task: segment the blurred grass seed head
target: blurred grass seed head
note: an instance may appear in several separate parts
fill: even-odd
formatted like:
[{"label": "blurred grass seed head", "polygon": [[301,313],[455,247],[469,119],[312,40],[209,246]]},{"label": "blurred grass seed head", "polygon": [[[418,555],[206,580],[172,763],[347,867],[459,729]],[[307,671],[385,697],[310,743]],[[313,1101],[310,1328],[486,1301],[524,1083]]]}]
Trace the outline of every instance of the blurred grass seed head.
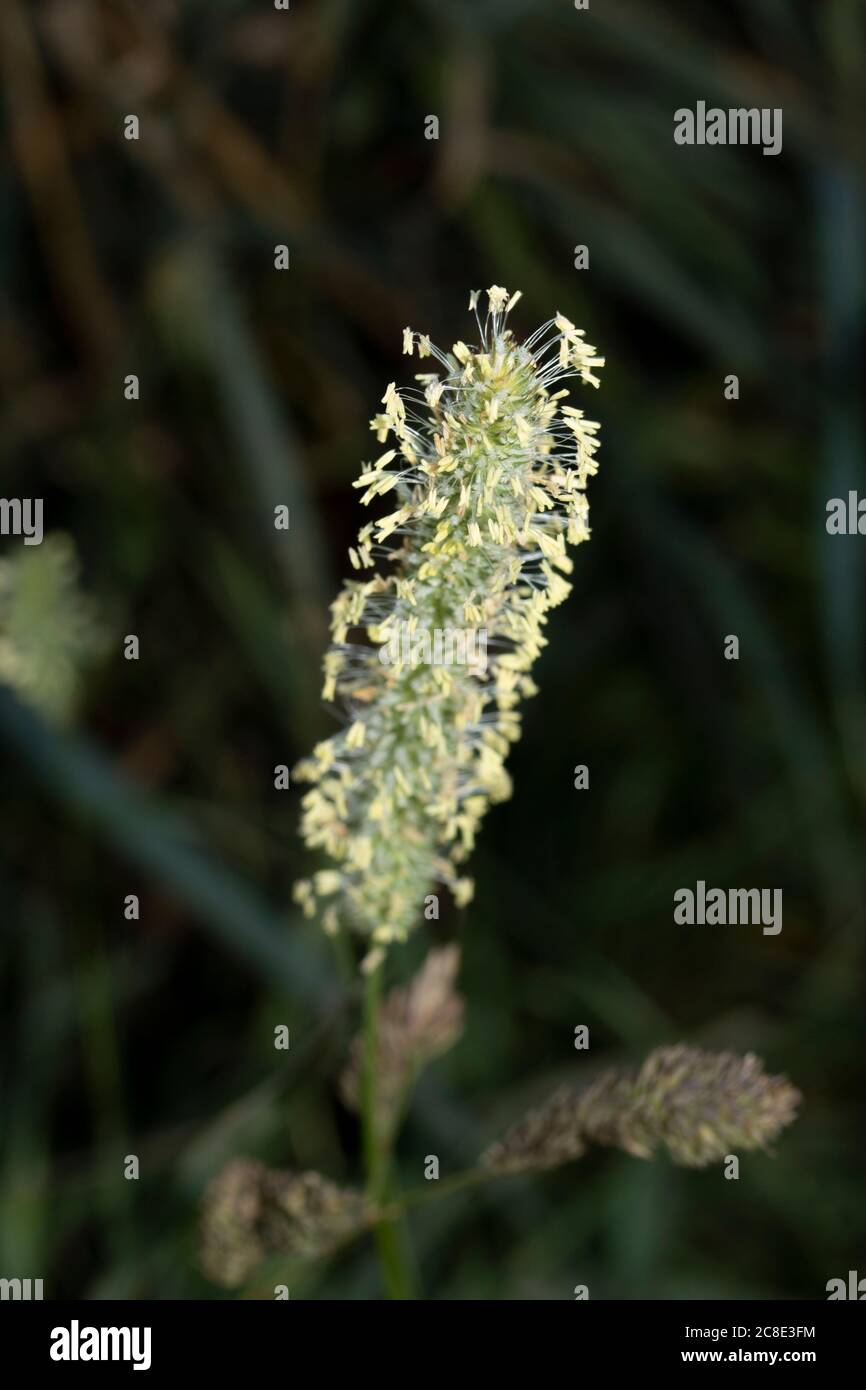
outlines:
[{"label": "blurred grass seed head", "polygon": [[702,1168],[740,1150],[764,1149],[794,1120],[801,1095],[784,1077],[766,1075],[761,1060],[753,1054],[713,1053],[681,1044],[654,1050],[637,1073],[609,1070],[582,1092],[559,1090],[541,1107],[531,1112],[483,1155],[482,1164],[503,1173],[552,1168],[581,1157],[590,1143],[614,1147],[640,1158],[649,1158],[663,1147],[677,1165]]},{"label": "blurred grass seed head", "polygon": [[70,537],[59,532],[46,538],[38,547],[20,549],[0,560],[0,677],[25,701],[53,722],[67,723],[74,715],[81,697],[83,678],[89,664],[105,646],[106,636],[92,601],[80,591],[79,564],[74,544]]},{"label": "blurred grass seed head", "polygon": [[[464,1002],[454,987],[461,957],[458,946],[450,945],[429,953],[421,969],[406,986],[392,989],[380,1011],[378,1021],[376,1094],[377,1124],[380,1133],[391,1134],[396,1130],[405,1103],[414,1081],[424,1067],[450,1049],[463,1034]],[[353,1111],[361,1110],[365,1047],[363,1034],[353,1040],[348,1063],[341,1079],[340,1088],[343,1100]]]}]

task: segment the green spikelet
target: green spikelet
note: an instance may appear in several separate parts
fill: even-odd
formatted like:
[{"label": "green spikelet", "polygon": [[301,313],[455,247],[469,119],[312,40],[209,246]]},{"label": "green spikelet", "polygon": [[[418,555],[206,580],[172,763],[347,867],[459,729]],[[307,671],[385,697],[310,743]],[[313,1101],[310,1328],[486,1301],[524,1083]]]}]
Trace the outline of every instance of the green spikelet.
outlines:
[{"label": "green spikelet", "polygon": [[0,679],[52,721],[64,722],[73,716],[79,698],[83,670],[103,646],[103,635],[90,600],[80,592],[78,559],[71,538],[59,533],[48,537],[38,546],[20,549],[0,561]]}]

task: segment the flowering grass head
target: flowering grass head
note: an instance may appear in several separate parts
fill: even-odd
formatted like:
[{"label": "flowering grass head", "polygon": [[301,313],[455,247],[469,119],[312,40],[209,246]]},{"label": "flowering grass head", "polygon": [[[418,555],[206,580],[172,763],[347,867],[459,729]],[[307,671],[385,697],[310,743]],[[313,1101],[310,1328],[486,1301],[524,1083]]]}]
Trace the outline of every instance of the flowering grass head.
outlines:
[{"label": "flowering grass head", "polygon": [[[365,507],[387,496],[393,509],[362,526],[348,556],[357,577],[347,582],[332,607],[332,645],[324,660],[324,698],[336,704],[346,723],[295,770],[311,786],[303,801],[302,831],[308,845],[329,855],[333,865],[296,885],[295,896],[309,916],[320,910],[326,931],[345,924],[381,943],[404,939],[420,916],[431,885],[446,884],[462,906],[472,897],[472,883],[463,870],[487,807],[511,794],[505,756],[520,733],[519,702],[536,691],[530,672],[544,644],[545,617],[570,593],[568,547],[589,539],[587,481],[597,470],[598,424],[565,402],[568,377],[597,388],[603,360],[570,321],[559,313],[521,343],[507,321],[520,296],[495,285],[487,293],[487,313],[478,314],[479,291],[470,295],[480,340],[474,348],[459,340],[444,354],[425,335],[405,329],[403,351],[425,365],[411,390],[389,385],[371,427],[384,450],[355,480]],[[432,633],[484,632],[485,661],[412,660],[413,650],[437,651]]]},{"label": "flowering grass head", "polygon": [[106,646],[106,631],[93,601],[81,590],[79,557],[71,537],[63,533],[53,533],[34,549],[24,547],[0,559],[0,681],[9,685],[19,697],[53,723],[71,723],[82,695],[85,673]]},{"label": "flowering grass head", "polygon": [[608,1070],[581,1093],[561,1088],[546,1103],[523,1118],[481,1157],[483,1166],[503,1174],[552,1168],[582,1157],[589,1145],[617,1147],[637,1158],[647,1159],[664,1149],[678,1166],[703,1167],[722,1160],[730,1151],[766,1150],[795,1119],[801,1096],[784,1076],[769,1076],[756,1054],[716,1053],[682,1044],[655,1049],[637,1072]]}]

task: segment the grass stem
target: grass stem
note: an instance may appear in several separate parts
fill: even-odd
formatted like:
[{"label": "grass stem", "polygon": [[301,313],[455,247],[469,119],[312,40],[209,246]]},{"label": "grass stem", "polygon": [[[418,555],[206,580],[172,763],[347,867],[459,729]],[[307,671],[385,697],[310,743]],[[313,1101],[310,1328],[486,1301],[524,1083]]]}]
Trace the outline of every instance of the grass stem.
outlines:
[{"label": "grass stem", "polygon": [[[362,1083],[362,1127],[367,1199],[372,1207],[381,1208],[388,1205],[391,1179],[393,1133],[383,1125],[378,1099],[379,1015],[381,1001],[383,964],[380,960],[367,974],[365,980],[363,1018],[364,1056]],[[383,1280],[391,1299],[405,1300],[414,1298],[414,1279],[407,1232],[402,1217],[393,1217],[375,1223],[374,1234]]]}]

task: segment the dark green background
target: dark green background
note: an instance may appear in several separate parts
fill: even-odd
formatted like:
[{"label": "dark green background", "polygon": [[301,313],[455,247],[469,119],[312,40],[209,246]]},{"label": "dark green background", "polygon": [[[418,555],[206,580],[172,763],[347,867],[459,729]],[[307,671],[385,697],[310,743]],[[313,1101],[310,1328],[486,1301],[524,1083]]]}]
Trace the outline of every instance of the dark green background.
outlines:
[{"label": "dark green background", "polygon": [[[593,541],[577,553],[573,598],[554,615],[513,767],[515,797],[490,814],[475,861],[477,900],[436,929],[463,942],[467,1035],[421,1085],[400,1148],[403,1179],[416,1185],[429,1152],[450,1173],[552,1086],[676,1041],[757,1051],[803,1090],[802,1116],[772,1156],[744,1156],[740,1181],[602,1153],[549,1178],[512,1181],[423,1210],[412,1221],[430,1298],[567,1299],[584,1282],[594,1298],[823,1298],[826,1280],[866,1266],[864,1186],[864,538],[827,538],[825,501],[862,485],[864,4],[594,0],[584,14],[565,0],[295,0],[285,15],[263,0],[5,2],[0,234],[4,266],[2,495],[45,497],[47,528],[72,533],[111,636],[72,731],[58,732],[0,691],[3,1059],[0,1275],[44,1278],[46,1297],[216,1297],[195,1268],[195,1213],[204,1182],[235,1154],[358,1180],[358,1135],[333,1086],[357,1007],[333,952],[289,905],[292,879],[314,867],[297,838],[297,793],[273,791],[273,765],[297,759],[333,727],[317,699],[328,612],[360,514],[350,482],[375,444],[366,426],[388,381],[410,376],[399,333],[407,323],[446,344],[469,333],[468,290],[495,283],[525,291],[514,325],[527,334],[559,308],[607,355],[602,389],[585,402],[602,422],[601,470],[591,489]],[[784,150],[676,147],[672,112],[697,102],[784,108]],[[674,925],[672,893],[696,882],[784,889],[784,931]],[[292,1297],[370,1298],[380,1290],[372,1247],[362,1242],[336,1263],[291,1272]],[[429,938],[427,927],[391,963],[395,980],[416,965]],[[268,522],[275,501],[292,507],[288,538]],[[292,1028],[288,1061],[271,1046],[278,1022]],[[126,373],[141,375],[141,402],[121,398]],[[141,895],[141,922],[123,920],[125,894]],[[141,636],[140,662],[120,657],[127,632]],[[126,1153],[140,1155],[141,1181],[122,1181]],[[577,1023],[591,1028],[589,1056],[571,1046]],[[274,272],[274,244],[290,246],[291,271]],[[127,112],[142,119],[138,144],[121,137]],[[589,764],[590,791],[572,790],[575,764]],[[739,663],[722,659],[725,635],[740,636]],[[589,245],[590,270],[573,270],[573,247]],[[439,142],[422,138],[427,114],[440,116]],[[726,374],[739,375],[740,401],[723,399]]]}]

